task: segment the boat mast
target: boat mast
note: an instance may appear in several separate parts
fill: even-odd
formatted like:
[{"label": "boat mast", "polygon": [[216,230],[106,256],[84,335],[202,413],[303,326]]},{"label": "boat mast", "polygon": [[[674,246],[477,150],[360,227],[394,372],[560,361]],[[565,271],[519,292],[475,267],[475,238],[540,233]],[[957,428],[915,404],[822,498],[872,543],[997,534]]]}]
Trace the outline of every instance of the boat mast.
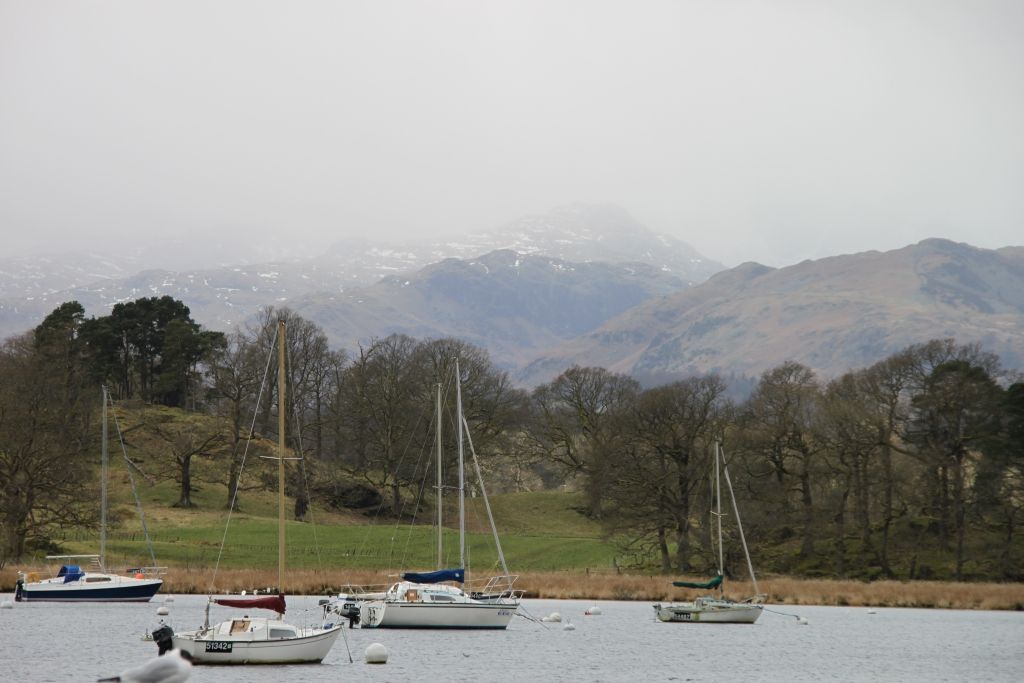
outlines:
[{"label": "boat mast", "polygon": [[464,465],[464,455],[462,421],[461,378],[457,356],[455,362],[456,404],[458,459],[459,479],[458,483],[459,499],[459,526],[460,548],[460,568],[466,569],[465,552],[465,488]]},{"label": "boat mast", "polygon": [[476,473],[478,483],[487,514],[499,560],[504,572],[504,576],[509,580],[510,576],[497,531],[483,479],[473,443],[471,434],[468,423],[462,415],[461,420],[465,432]]},{"label": "boat mast", "polygon": [[727,467],[723,462],[723,470],[730,495],[735,516],[736,516],[739,533],[754,591],[755,596],[760,595],[760,593],[754,572],[740,518],[738,507],[728,471]]},{"label": "boat mast", "polygon": [[108,431],[107,408],[108,396],[106,386],[102,385],[102,397],[103,401],[102,412],[101,466],[101,518],[100,541],[100,555],[99,562],[101,570],[105,571],[105,556],[107,537],[108,478]]},{"label": "boat mast", "polygon": [[[719,443],[716,438],[715,443],[715,453],[714,457],[715,463],[716,516],[717,520],[718,554],[718,560],[719,576],[724,576],[724,561],[722,535],[721,491],[720,486],[720,475],[719,471],[720,459]],[[724,590],[719,582],[719,589],[720,595],[724,595]]]},{"label": "boat mast", "polygon": [[442,386],[439,382],[437,386],[436,407],[437,412],[436,419],[436,433],[437,451],[436,474],[437,526],[437,570],[443,569],[442,528],[442,445]]},{"label": "boat mast", "polygon": [[281,319],[278,326],[278,430],[279,434],[278,445],[279,465],[278,469],[279,517],[278,570],[279,574],[278,587],[279,593],[283,593],[283,580],[285,557],[285,473],[284,465],[285,455],[286,390],[285,371],[285,321]]}]

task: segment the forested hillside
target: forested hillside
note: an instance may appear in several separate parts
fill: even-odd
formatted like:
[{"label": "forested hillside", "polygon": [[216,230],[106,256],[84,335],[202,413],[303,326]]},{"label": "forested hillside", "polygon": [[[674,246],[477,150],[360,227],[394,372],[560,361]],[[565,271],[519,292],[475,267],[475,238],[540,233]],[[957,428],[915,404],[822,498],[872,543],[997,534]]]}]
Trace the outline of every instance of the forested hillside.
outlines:
[{"label": "forested hillside", "polygon": [[[1020,580],[1024,550],[1019,531],[1024,501],[1024,386],[1002,370],[998,358],[977,346],[925,339],[867,368],[824,382],[805,366],[788,361],[763,373],[747,401],[730,401],[722,377],[709,373],[646,389],[631,377],[595,367],[572,367],[530,393],[516,388],[483,350],[458,340],[388,336],[357,349],[331,349],[323,330],[287,309],[265,308],[251,327],[227,336],[202,330],[182,303],[166,297],[122,304],[108,316],[88,319],[75,302],[60,305],[36,330],[5,341],[0,354],[0,500],[3,528],[0,563],[20,561],[49,550],[72,529],[95,530],[100,384],[112,388],[128,457],[143,486],[163,493],[150,499],[175,506],[174,524],[183,525],[235,504],[250,514],[275,483],[255,464],[239,479],[243,457],[256,462],[276,439],[276,384],[265,380],[279,317],[287,320],[288,397],[285,409],[291,448],[305,459],[290,463],[288,490],[296,520],[308,520],[311,507],[327,515],[328,524],[346,528],[355,520],[428,524],[433,503],[434,399],[441,384],[445,420],[454,412],[454,361],[458,357],[466,419],[491,493],[503,494],[504,520],[514,534],[558,536],[557,528],[537,532],[536,517],[515,506],[536,504],[526,491],[574,492],[555,518],[599,530],[619,567],[696,574],[713,565],[709,544],[709,457],[714,440],[722,443],[758,566],[768,571],[821,576]],[[454,432],[444,433],[446,486],[454,486]],[[735,537],[727,540],[728,571],[743,575]],[[595,549],[580,562],[608,556]]]}]

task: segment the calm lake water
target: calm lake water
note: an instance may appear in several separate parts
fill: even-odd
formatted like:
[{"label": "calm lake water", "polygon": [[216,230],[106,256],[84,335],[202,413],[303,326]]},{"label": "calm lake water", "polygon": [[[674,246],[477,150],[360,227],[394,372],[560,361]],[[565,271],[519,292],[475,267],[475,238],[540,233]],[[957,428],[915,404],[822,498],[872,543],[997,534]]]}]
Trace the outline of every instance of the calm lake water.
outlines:
[{"label": "calm lake water", "polygon": [[[530,600],[523,607],[537,618],[557,610],[577,627],[574,631],[563,630],[563,624],[538,624],[517,617],[506,632],[436,632],[358,629],[344,631],[354,662],[350,664],[344,640],[340,639],[322,665],[278,667],[195,667],[190,682],[495,681],[779,681],[1019,681],[1024,679],[1024,612],[879,609],[872,615],[864,608],[767,606],[806,617],[809,625],[799,625],[795,618],[766,612],[755,626],[656,623],[650,603]],[[16,603],[13,610],[0,610],[0,680],[21,683],[87,681],[116,674],[157,654],[155,645],[140,638],[158,624],[159,597],[151,604],[74,605]],[[201,596],[174,596],[169,621],[180,629],[201,625],[206,598]],[[316,611],[316,598],[289,598],[289,620],[297,624]],[[365,665],[364,649],[378,641],[391,651],[387,665]],[[588,606],[601,606],[601,616],[583,616]],[[214,608],[214,617],[231,615],[227,608]]]}]

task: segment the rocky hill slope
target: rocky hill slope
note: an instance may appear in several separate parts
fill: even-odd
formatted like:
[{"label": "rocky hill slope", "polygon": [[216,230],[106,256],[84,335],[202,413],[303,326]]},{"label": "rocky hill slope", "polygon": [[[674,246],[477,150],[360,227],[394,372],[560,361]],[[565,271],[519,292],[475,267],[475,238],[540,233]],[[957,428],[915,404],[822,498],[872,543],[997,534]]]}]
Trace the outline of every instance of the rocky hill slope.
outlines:
[{"label": "rocky hill slope", "polygon": [[417,338],[459,337],[489,350],[496,363],[509,369],[518,367],[539,352],[593,330],[603,322],[647,300],[685,289],[689,283],[648,264],[575,263],[538,255],[525,255],[502,249],[470,260],[448,259],[411,274],[385,278],[375,285],[337,294],[308,296],[289,303],[293,308],[325,329],[335,346],[352,349],[375,338],[399,332]]},{"label": "rocky hill slope", "polygon": [[830,257],[775,270],[752,262],[715,275],[705,283],[638,306],[597,329],[536,358],[518,377],[522,384],[535,384],[549,379],[571,364],[596,365],[654,382],[706,371],[753,376],[788,359],[799,361],[828,377],[871,364],[911,344],[935,338],[955,338],[959,343],[978,342],[1001,357],[1007,367],[1024,369],[1024,247],[989,250],[932,238],[898,250]]}]

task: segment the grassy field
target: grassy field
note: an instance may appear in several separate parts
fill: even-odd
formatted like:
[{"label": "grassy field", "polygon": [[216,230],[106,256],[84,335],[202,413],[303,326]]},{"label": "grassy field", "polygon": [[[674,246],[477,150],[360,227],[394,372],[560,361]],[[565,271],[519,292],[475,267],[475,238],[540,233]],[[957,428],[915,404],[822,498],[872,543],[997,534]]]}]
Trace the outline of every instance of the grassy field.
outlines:
[{"label": "grassy field", "polygon": [[[219,559],[221,568],[274,568],[277,561],[277,499],[273,492],[250,492],[243,494],[241,511],[232,515],[229,524],[224,505],[227,496],[224,487],[205,485],[192,495],[197,508],[184,510],[171,507],[177,493],[172,483],[141,487],[144,513],[158,564],[189,569],[214,567]],[[392,519],[314,509],[306,522],[286,522],[287,564],[293,569],[397,571],[404,568],[432,569],[436,564],[436,527],[431,525],[432,511],[423,513],[423,524],[395,523]],[[582,502],[576,494],[541,492],[494,496],[491,501],[504,552],[512,571],[542,571],[584,568],[612,568],[617,549],[602,538],[600,527],[576,509]],[[132,566],[150,563],[144,537],[126,481],[116,481],[112,487],[113,515],[121,522],[108,536],[108,565]],[[481,498],[466,501],[467,551],[471,566],[485,571],[497,565],[497,555]],[[98,532],[70,531],[57,535],[64,553],[95,553],[98,547]],[[445,561],[453,566],[458,562],[458,540],[455,502],[446,509]],[[289,514],[293,502],[287,501]]]}]

